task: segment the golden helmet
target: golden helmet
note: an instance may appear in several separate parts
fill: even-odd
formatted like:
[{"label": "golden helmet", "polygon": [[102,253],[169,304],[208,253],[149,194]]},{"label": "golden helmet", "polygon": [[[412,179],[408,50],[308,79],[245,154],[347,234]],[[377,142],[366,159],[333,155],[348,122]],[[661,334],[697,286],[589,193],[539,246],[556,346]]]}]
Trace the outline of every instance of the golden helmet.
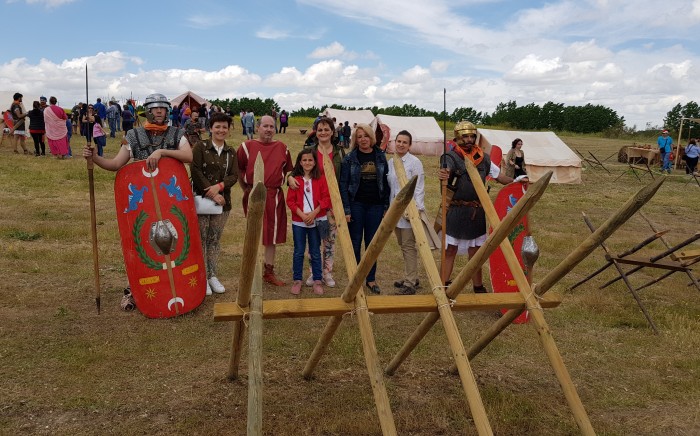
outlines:
[{"label": "golden helmet", "polygon": [[475,125],[471,122],[462,120],[455,125],[454,129],[455,137],[459,138],[460,137],[465,134],[477,134],[477,129]]}]

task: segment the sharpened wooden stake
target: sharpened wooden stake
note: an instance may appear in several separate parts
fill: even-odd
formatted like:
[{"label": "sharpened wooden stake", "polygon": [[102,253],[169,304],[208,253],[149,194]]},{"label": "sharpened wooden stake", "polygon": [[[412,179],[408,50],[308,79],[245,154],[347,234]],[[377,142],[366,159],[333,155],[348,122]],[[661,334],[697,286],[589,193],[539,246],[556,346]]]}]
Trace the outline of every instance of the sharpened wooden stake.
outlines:
[{"label": "sharpened wooden stake", "polygon": [[262,430],[263,412],[263,376],[262,372],[263,344],[263,323],[262,312],[263,308],[262,297],[262,260],[258,252],[257,260],[255,264],[250,304],[249,321],[250,328],[249,333],[248,376],[247,436],[259,436],[263,434]]},{"label": "sharpened wooden stake", "polygon": [[[541,282],[533,287],[533,291],[538,295],[543,295],[555,284],[591,253],[601,242],[606,240],[611,235],[644,205],[651,199],[663,183],[666,178],[659,178],[641,189],[632,197],[614,214],[599,227],[594,233],[589,236],[573,251],[543,278]],[[509,310],[482,335],[476,343],[469,349],[468,354],[470,360],[476,356],[496,337],[520,315],[521,310]]]},{"label": "sharpened wooden stake", "polygon": [[[264,164],[258,153],[254,169],[254,186],[249,195],[246,222],[246,231],[244,241],[241,268],[238,291],[236,302],[243,309],[249,308],[251,292],[258,262],[259,249],[262,238],[263,217],[266,199],[266,189],[262,180],[264,176]],[[245,324],[242,320],[234,323],[231,351],[227,376],[230,380],[235,380],[238,376],[241,353],[241,347],[245,330]]]},{"label": "sharpened wooden stake", "polygon": [[[542,308],[539,304],[521,267],[519,261],[509,240],[502,240],[500,247],[510,270],[516,282],[519,291],[525,300],[530,314],[531,325],[535,328],[541,343],[564,393],[566,399],[582,434],[596,435],[592,425],[561,356],[544,316]],[[493,226],[500,222],[498,215],[488,195],[486,188],[480,179],[478,171],[471,161],[466,160],[467,171],[472,181],[489,223]]]},{"label": "sharpened wooden stake", "polygon": [[[551,174],[541,178],[531,186],[525,194],[517,203],[500,224],[494,227],[494,231],[489,235],[486,241],[470,259],[455,278],[452,283],[447,289],[446,294],[451,300],[457,296],[471,279],[473,275],[485,262],[492,253],[497,249],[499,244],[510,234],[527,212],[536,204],[548,185]],[[432,313],[426,316],[389,364],[386,371],[391,376],[429,331],[439,318],[438,314]]]},{"label": "sharpened wooden stake", "polygon": [[[355,290],[354,309],[360,331],[364,356],[376,406],[381,429],[384,435],[396,435],[397,433],[379,361],[364,293],[361,286]],[[357,275],[358,269],[353,250],[340,194],[335,176],[334,167],[328,156],[324,154],[323,159],[324,170],[332,202],[333,212],[336,217],[337,231],[337,239],[340,243],[348,275],[351,280]],[[342,315],[330,318],[303,371],[303,376],[307,379],[311,377],[314,369],[325,352],[342,320]],[[365,253],[366,258],[379,233],[378,231]],[[343,293],[346,297],[354,293],[351,290]],[[392,230],[401,215],[400,213],[392,225]],[[409,201],[413,194],[412,188]],[[388,211],[383,221],[387,219]],[[401,210],[406,206],[408,200]],[[415,180],[413,185],[415,189]]]},{"label": "sharpened wooden stake", "polygon": [[[411,200],[407,208],[408,217],[413,231],[417,249],[428,276],[432,291],[438,305],[438,309],[459,374],[476,428],[480,435],[489,435],[493,434],[474,375],[466,355],[465,349],[451,309],[449,301],[446,296],[440,273],[435,263],[415,201]],[[406,172],[400,156],[394,154],[394,166],[399,186],[404,187],[407,183]]]}]

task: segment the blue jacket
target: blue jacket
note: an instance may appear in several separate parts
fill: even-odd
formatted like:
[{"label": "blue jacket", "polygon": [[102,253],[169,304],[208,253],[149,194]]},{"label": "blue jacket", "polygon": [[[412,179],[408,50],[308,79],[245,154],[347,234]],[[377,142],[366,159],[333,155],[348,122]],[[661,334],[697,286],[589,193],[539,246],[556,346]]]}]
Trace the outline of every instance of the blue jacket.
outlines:
[{"label": "blue jacket", "polygon": [[[361,166],[357,157],[357,148],[355,148],[345,156],[342,162],[340,172],[339,188],[344,210],[346,215],[351,215],[350,209],[350,205],[353,201],[359,187],[361,172]],[[389,208],[390,192],[387,178],[388,172],[388,165],[385,154],[376,144],[374,147],[376,154],[375,164],[377,172],[382,176],[377,178],[379,193],[381,199],[385,210]]]},{"label": "blue jacket", "polygon": [[673,141],[671,137],[669,136],[668,136],[664,138],[663,136],[659,136],[657,140],[657,143],[659,147],[661,152],[665,152],[668,153],[672,151],[672,145]]}]

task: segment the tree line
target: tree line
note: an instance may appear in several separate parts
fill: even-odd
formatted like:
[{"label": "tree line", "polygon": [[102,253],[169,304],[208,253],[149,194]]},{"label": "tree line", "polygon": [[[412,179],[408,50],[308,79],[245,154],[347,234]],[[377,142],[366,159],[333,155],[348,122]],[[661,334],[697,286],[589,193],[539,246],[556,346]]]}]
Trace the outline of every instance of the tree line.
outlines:
[{"label": "tree line", "polygon": [[[561,103],[548,102],[541,106],[534,103],[519,106],[515,100],[497,104],[492,113],[478,111],[470,107],[457,107],[450,113],[427,110],[412,104],[396,105],[385,107],[358,107],[333,104],[320,107],[313,106],[292,111],[289,116],[315,118],[327,107],[343,110],[370,110],[375,114],[416,117],[421,116],[433,117],[439,122],[446,118],[452,122],[466,120],[478,125],[497,126],[521,130],[543,130],[566,131],[574,133],[603,133],[612,137],[625,133],[635,133],[637,126],[625,127],[625,119],[617,114],[615,110],[601,105],[568,106]],[[210,103],[225,108],[230,108],[235,114],[243,110],[251,110],[257,114],[270,114],[273,108],[279,113],[283,108],[271,98],[266,99],[241,97],[230,99],[211,99]],[[700,118],[700,106],[693,100],[684,105],[678,104],[669,111],[664,119],[664,127],[677,134],[681,123],[681,118]],[[700,124],[686,120],[683,124],[683,137],[700,136]],[[646,130],[652,129],[648,125]]]},{"label": "tree line", "polygon": [[[700,118],[700,106],[695,101],[690,101],[684,105],[678,104],[676,105],[669,111],[664,119],[664,127],[674,133],[674,137],[678,135],[679,130],[681,127],[681,122],[682,118]],[[700,137],[700,123],[685,119],[683,122],[683,130],[681,133],[681,138],[696,138]]]}]

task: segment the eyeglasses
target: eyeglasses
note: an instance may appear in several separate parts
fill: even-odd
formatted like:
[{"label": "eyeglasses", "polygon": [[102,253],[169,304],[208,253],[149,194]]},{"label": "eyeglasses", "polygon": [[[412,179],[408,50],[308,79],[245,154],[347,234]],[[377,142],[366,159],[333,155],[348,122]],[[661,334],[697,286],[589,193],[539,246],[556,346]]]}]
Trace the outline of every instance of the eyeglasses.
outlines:
[{"label": "eyeglasses", "polygon": [[306,180],[305,183],[305,191],[308,193],[312,192],[311,191],[311,180]]}]

